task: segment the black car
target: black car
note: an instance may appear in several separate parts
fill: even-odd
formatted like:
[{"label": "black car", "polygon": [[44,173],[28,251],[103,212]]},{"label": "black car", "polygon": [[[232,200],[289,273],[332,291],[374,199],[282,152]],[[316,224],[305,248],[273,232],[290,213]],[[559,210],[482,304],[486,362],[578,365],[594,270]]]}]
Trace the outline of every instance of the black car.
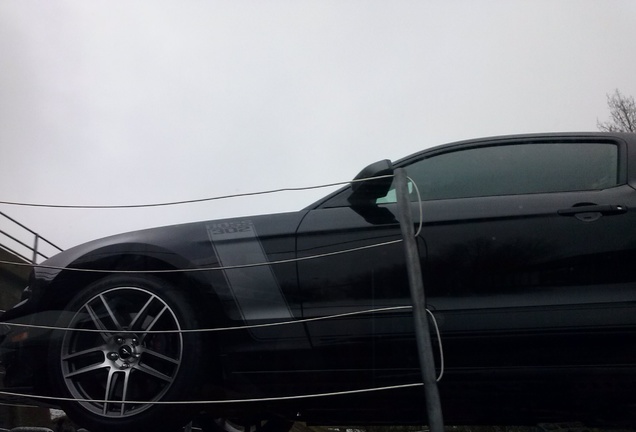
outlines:
[{"label": "black car", "polygon": [[37,400],[60,404],[77,422],[93,431],[127,430],[172,430],[204,412],[221,428],[296,420],[322,424],[408,423],[426,421],[403,243],[391,175],[394,167],[406,168],[415,223],[424,215],[417,239],[428,308],[440,332],[432,334],[444,418],[447,423],[533,424],[549,421],[636,424],[636,158],[636,134],[580,133],[513,136],[466,141],[428,149],[398,161],[373,164],[357,177],[375,179],[349,185],[298,212],[194,223],[122,234],[72,248],[35,267],[22,301],[3,315],[2,363],[6,369],[5,391],[45,397]]}]

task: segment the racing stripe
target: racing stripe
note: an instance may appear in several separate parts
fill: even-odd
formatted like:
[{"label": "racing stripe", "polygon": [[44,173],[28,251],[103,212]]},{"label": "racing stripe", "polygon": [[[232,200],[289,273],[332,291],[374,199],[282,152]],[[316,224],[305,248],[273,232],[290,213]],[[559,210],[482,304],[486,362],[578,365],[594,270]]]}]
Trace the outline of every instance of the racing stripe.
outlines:
[{"label": "racing stripe", "polygon": [[[222,270],[244,321],[249,324],[268,322],[288,321],[293,319],[293,315],[271,266],[265,265],[261,266]],[[220,263],[222,267],[257,263],[264,263],[268,260],[254,226],[250,220],[216,222],[207,225],[208,234]],[[271,329],[252,329],[253,335],[263,338],[271,338],[274,334]],[[301,326],[291,325],[289,333],[299,336],[303,334]]]}]

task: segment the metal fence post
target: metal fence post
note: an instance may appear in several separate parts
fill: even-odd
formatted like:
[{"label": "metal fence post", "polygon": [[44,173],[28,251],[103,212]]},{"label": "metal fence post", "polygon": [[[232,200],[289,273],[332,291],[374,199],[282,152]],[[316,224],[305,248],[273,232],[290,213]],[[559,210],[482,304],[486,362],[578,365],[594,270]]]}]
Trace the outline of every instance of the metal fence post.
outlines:
[{"label": "metal fence post", "polygon": [[411,204],[408,192],[407,177],[404,169],[399,168],[394,171],[397,197],[398,212],[405,249],[406,261],[412,304],[418,353],[425,395],[428,424],[431,432],[443,432],[444,428],[441,404],[436,379],[431,339],[426,308],[426,301],[419,256],[415,237],[414,226],[411,210]]},{"label": "metal fence post", "polygon": [[33,250],[32,264],[37,264],[38,248],[38,244],[39,236],[40,235],[36,234],[35,235]]}]

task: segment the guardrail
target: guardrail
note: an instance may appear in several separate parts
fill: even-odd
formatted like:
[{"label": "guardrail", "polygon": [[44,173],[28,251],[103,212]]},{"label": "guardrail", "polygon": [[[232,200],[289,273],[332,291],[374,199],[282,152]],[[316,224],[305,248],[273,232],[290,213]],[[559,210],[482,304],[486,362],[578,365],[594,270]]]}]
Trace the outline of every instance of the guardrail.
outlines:
[{"label": "guardrail", "polygon": [[47,259],[51,256],[50,252],[54,253],[61,252],[63,249],[54,244],[37,233],[4,213],[0,211],[0,221],[4,222],[0,224],[0,247],[30,263],[37,264],[40,259]]}]

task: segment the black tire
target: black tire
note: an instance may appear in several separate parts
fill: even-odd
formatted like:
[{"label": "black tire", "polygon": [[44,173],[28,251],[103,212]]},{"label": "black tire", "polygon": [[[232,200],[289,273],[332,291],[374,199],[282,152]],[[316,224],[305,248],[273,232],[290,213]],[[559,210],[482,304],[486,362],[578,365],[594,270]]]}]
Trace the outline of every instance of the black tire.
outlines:
[{"label": "black tire", "polygon": [[74,400],[62,402],[62,407],[75,422],[93,432],[134,431],[173,432],[191,419],[191,404],[165,404],[160,402],[188,401],[197,395],[198,373],[201,369],[203,348],[201,333],[195,332],[182,333],[178,330],[198,328],[197,314],[187,297],[166,281],[154,277],[118,276],[106,277],[86,287],[71,300],[66,309],[67,318],[62,320],[66,331],[58,331],[53,338],[49,351],[50,381],[56,396]]}]

